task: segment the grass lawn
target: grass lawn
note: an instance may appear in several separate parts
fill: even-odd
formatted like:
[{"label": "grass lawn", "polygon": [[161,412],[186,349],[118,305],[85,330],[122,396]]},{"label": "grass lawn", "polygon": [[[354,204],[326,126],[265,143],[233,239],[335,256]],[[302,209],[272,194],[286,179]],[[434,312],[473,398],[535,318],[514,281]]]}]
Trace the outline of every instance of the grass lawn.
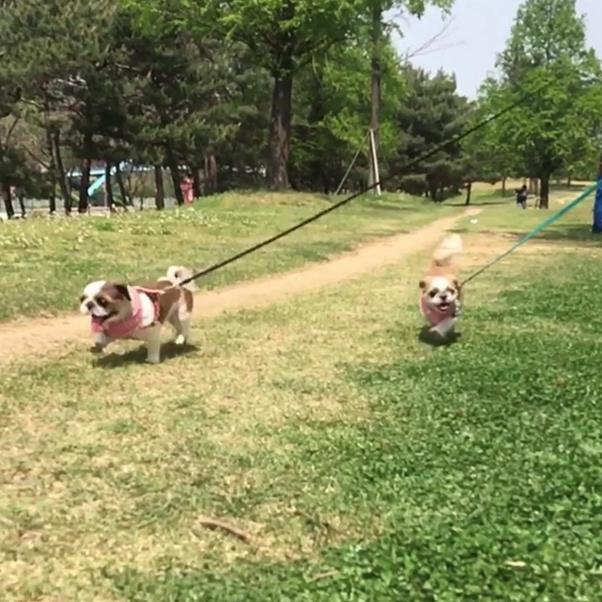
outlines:
[{"label": "grass lawn", "polygon": [[[503,198],[497,193],[483,192],[475,194],[475,204],[487,209],[474,224],[465,223],[465,232],[474,232],[483,231],[510,234],[518,236],[524,234],[537,225],[553,211],[558,210],[581,194],[591,183],[582,186],[564,187],[557,187],[552,194],[550,201],[550,211],[545,211],[534,207],[534,198],[530,196],[527,210],[518,209],[515,204],[514,195],[509,193],[507,197]],[[549,239],[577,241],[583,241],[590,238],[592,219],[592,195],[576,208],[567,214],[549,230],[543,232],[543,237]]]},{"label": "grass lawn", "polygon": [[[601,324],[591,300],[602,297],[602,247],[584,242],[580,232],[558,228],[554,238],[536,241],[471,284],[457,343],[434,349],[419,340],[421,321],[417,311],[417,281],[428,259],[426,253],[358,280],[266,309],[230,314],[196,324],[199,351],[173,357],[154,369],[142,364],[136,345],[124,345],[125,356],[95,364],[77,348],[63,349],[60,356],[16,361],[3,375],[0,390],[0,577],[4,601],[260,602],[290,600],[325,601],[600,600],[602,591],[602,395],[600,385]],[[520,231],[531,214],[493,203],[475,224],[466,223],[466,272],[507,247],[509,240],[492,226],[507,223],[510,231]],[[251,534],[250,545],[198,525],[200,514],[221,519]],[[588,206],[581,209],[583,233],[589,228]]]},{"label": "grass lawn", "polygon": [[[166,211],[160,214],[152,210],[110,217],[91,217],[67,219],[35,219],[25,222],[16,221],[0,225],[0,251],[2,258],[0,297],[0,321],[22,314],[52,313],[75,308],[77,299],[85,283],[102,277],[131,280],[160,277],[171,264],[186,265],[198,269],[223,259],[306,218],[331,203],[326,197],[300,194],[236,194],[230,193],[202,200],[192,208]],[[297,267],[309,261],[317,261],[355,246],[360,242],[381,236],[405,231],[457,210],[447,206],[435,206],[430,202],[400,195],[385,195],[380,201],[370,197],[357,200],[304,230],[278,242],[276,246],[248,257],[209,277],[200,285],[212,287]]]}]

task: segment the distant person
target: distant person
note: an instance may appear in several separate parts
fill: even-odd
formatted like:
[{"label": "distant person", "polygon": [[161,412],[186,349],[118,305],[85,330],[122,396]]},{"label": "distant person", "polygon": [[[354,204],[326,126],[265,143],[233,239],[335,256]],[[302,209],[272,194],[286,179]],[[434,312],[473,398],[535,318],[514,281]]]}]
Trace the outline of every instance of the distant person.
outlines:
[{"label": "distant person", "polygon": [[194,200],[193,181],[189,173],[182,178],[181,183],[181,188],[183,199],[186,204],[192,204]]},{"label": "distant person", "polygon": [[518,208],[527,209],[527,202],[528,194],[526,185],[523,185],[521,188],[516,190],[516,204]]}]

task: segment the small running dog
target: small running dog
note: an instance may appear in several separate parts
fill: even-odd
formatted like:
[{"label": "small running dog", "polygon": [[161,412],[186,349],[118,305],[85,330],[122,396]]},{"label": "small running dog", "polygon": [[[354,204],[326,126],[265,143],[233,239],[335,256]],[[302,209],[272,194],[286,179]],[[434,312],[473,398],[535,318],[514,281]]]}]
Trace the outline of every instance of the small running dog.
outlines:
[{"label": "small running dog", "polygon": [[147,362],[160,363],[161,333],[164,324],[169,323],[176,332],[176,345],[191,344],[191,317],[194,303],[193,294],[195,288],[193,284],[179,285],[182,281],[192,275],[191,271],[183,267],[172,266],[168,270],[166,276],[155,282],[137,286],[133,286],[107,281],[97,281],[89,283],[85,288],[81,297],[80,312],[91,317],[91,329],[94,336],[93,352],[100,353],[112,342],[119,339],[135,339],[145,341],[147,348]]},{"label": "small running dog", "polygon": [[453,270],[453,259],[462,252],[463,246],[461,236],[454,234],[445,238],[437,248],[433,255],[430,268],[426,275],[420,282],[420,309],[432,332],[443,338],[447,337],[454,329],[461,308],[462,294],[459,281]]}]

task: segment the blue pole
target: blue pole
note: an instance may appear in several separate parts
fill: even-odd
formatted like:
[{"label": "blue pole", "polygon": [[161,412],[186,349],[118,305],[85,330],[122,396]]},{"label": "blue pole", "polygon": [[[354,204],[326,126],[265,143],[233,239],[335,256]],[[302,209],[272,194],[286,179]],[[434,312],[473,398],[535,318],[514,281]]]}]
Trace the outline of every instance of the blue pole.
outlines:
[{"label": "blue pole", "polygon": [[593,226],[592,231],[595,233],[602,233],[602,155],[600,161],[599,175],[597,185],[596,195],[594,204],[593,221]]},{"label": "blue pole", "polygon": [[94,181],[94,183],[89,186],[88,191],[88,196],[92,196],[104,183],[106,178],[105,179],[105,175],[102,175]]},{"label": "blue pole", "polygon": [[[88,191],[88,195],[91,196],[105,183],[106,178],[104,174],[98,178],[89,186]],[[116,167],[114,166],[111,170],[111,175],[114,175],[116,172]]]}]

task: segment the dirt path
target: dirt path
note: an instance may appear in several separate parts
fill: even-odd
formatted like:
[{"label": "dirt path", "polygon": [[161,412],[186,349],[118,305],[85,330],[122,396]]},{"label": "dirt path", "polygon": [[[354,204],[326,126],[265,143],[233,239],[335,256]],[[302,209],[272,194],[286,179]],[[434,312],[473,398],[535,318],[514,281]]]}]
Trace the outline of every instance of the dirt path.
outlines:
[{"label": "dirt path", "polygon": [[[195,310],[197,319],[212,317],[228,311],[267,306],[299,294],[314,291],[326,286],[370,272],[381,267],[397,263],[405,255],[428,248],[438,242],[443,232],[451,227],[463,216],[478,214],[481,210],[474,208],[459,216],[440,219],[411,233],[393,236],[379,241],[361,246],[354,251],[338,256],[327,262],[312,264],[291,272],[275,275],[206,292],[201,291],[197,296]],[[59,317],[34,319],[20,323],[13,322],[0,326],[0,362],[5,362],[23,355],[42,354],[51,350],[68,341],[89,341],[89,326],[86,318],[80,315],[68,314]]]}]

